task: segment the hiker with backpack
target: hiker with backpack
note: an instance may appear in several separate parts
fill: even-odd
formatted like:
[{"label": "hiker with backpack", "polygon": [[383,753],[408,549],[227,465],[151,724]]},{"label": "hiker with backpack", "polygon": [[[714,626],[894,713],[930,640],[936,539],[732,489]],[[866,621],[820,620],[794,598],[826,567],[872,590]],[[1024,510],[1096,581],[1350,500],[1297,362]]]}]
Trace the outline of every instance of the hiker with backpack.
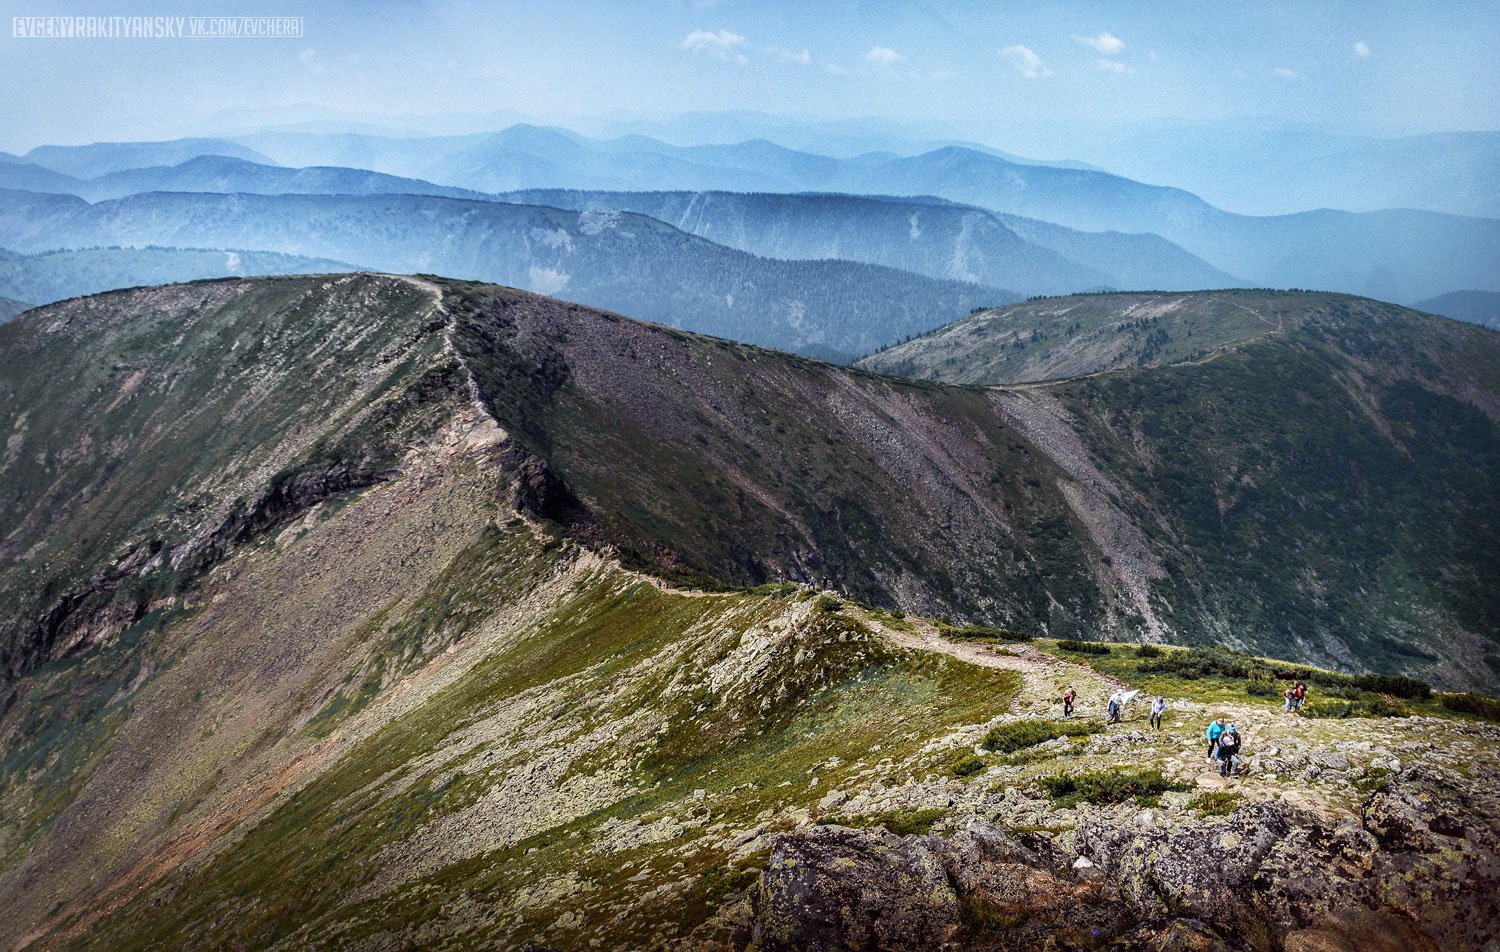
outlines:
[{"label": "hiker with backpack", "polygon": [[1156,730],[1160,730],[1162,717],[1166,709],[1167,705],[1164,696],[1156,696],[1152,702],[1150,712],[1150,728]]},{"label": "hiker with backpack", "polygon": [[1117,692],[1109,698],[1107,723],[1118,723],[1122,718],[1124,700],[1123,695],[1119,692]]},{"label": "hiker with backpack", "polygon": [[1225,721],[1222,716],[1211,721],[1206,731],[1208,746],[1207,763],[1214,764],[1220,740],[1225,729]]},{"label": "hiker with backpack", "polygon": [[1299,711],[1307,695],[1307,687],[1305,683],[1298,681],[1293,691],[1293,698],[1292,711]]},{"label": "hiker with backpack", "polygon": [[1242,739],[1234,725],[1230,724],[1220,736],[1217,756],[1219,763],[1219,772],[1221,777],[1230,777],[1236,772],[1234,763],[1242,745]]},{"label": "hiker with backpack", "polygon": [[1284,692],[1284,700],[1285,704],[1284,709],[1284,713],[1292,713],[1294,706],[1294,687],[1288,687]]},{"label": "hiker with backpack", "polygon": [[1070,685],[1062,696],[1063,708],[1064,717],[1073,717],[1074,705],[1077,695],[1073,687]]}]

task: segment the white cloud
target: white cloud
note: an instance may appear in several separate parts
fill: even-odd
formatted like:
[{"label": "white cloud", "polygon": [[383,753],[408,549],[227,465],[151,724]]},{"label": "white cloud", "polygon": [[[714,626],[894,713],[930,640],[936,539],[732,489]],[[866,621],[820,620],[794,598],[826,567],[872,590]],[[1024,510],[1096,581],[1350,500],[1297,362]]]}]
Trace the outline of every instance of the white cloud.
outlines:
[{"label": "white cloud", "polygon": [[1029,48],[1023,45],[1013,45],[1002,48],[998,54],[1009,60],[1024,77],[1032,79],[1047,77],[1053,75],[1051,70],[1039,56]]},{"label": "white cloud", "polygon": [[832,75],[846,75],[847,71],[843,67],[830,63],[825,68],[828,73]]},{"label": "white cloud", "polygon": [[1091,48],[1105,56],[1113,57],[1123,53],[1126,47],[1125,43],[1116,36],[1108,32],[1102,32],[1094,36],[1086,36],[1074,35],[1073,40],[1080,44]]},{"label": "white cloud", "polygon": [[891,48],[876,45],[864,55],[864,59],[868,62],[877,66],[887,67],[906,58]]},{"label": "white cloud", "polygon": [[717,31],[695,30],[682,41],[681,48],[698,53],[705,53],[724,60],[733,60],[742,64],[749,60],[740,50],[746,42],[746,37],[721,29]]},{"label": "white cloud", "polygon": [[1095,63],[1100,69],[1117,73],[1122,74],[1133,72],[1133,69],[1125,63],[1120,61],[1100,58]]},{"label": "white cloud", "polygon": [[783,61],[805,66],[811,64],[812,60],[809,49],[804,49],[797,51],[785,49],[777,49],[773,51],[777,57]]},{"label": "white cloud", "polygon": [[311,48],[305,48],[298,53],[297,58],[299,62],[311,73],[315,75],[321,75],[326,72],[326,68],[324,64],[319,61],[316,50]]},{"label": "white cloud", "polygon": [[1301,78],[1299,73],[1289,68],[1283,67],[1275,67],[1272,72],[1275,76],[1284,80],[1296,80]]},{"label": "white cloud", "polygon": [[1356,41],[1353,46],[1353,55],[1359,58],[1367,58],[1371,56],[1371,50],[1368,44],[1364,41]]}]

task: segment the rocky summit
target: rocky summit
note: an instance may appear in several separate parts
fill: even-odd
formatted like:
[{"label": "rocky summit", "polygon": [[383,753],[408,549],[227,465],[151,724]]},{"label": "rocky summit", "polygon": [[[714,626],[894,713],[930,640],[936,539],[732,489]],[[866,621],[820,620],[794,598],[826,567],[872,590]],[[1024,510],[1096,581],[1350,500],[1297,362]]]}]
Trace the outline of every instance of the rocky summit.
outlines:
[{"label": "rocky summit", "polygon": [[[215,281],[124,291],[33,308],[0,328],[0,653],[0,946],[18,949],[884,949],[1500,950],[1500,703],[1465,690],[1492,682],[1498,630],[1492,588],[1497,345],[1491,332],[1339,295],[1292,300],[1279,325],[1243,333],[1215,309],[1212,353],[1194,354],[1190,299],[1163,322],[1114,328],[1157,343],[1086,349],[1110,363],[1071,383],[912,380],[764,351],[497,287],[429,277],[354,274]],[[1210,765],[1204,729],[1220,715],[1245,738],[1237,773]],[[1126,322],[1086,297],[1077,337]],[[1295,545],[1250,544],[1273,518]],[[1289,713],[1281,692],[1300,680],[1308,702]],[[1271,360],[1306,372],[1266,385]],[[1146,721],[1149,697],[1168,700],[1160,728]],[[1354,569],[1333,572],[1327,553],[1345,550]],[[1005,353],[1046,345],[1028,330]],[[1116,723],[1105,703],[1132,690]],[[1396,456],[1416,475],[1392,483]]]}]

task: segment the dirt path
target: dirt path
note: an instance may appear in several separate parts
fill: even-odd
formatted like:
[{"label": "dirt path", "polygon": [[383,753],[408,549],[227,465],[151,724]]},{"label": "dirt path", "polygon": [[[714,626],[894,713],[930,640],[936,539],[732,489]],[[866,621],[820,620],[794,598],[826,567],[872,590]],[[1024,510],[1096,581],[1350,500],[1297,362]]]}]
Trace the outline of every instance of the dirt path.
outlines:
[{"label": "dirt path", "polygon": [[935,623],[924,619],[909,619],[914,631],[895,629],[874,616],[866,615],[863,620],[895,644],[912,649],[945,654],[975,665],[1018,672],[1022,678],[1022,686],[1015,705],[1017,713],[1059,714],[1061,709],[1061,695],[1071,685],[1078,693],[1077,712],[1081,715],[1103,714],[1110,694],[1128,686],[1120,680],[1046,654],[1027,644],[992,646],[980,642],[945,638],[938,631]]},{"label": "dirt path", "polygon": [[1209,298],[1219,303],[1239,308],[1246,311],[1254,316],[1263,323],[1273,328],[1278,331],[1284,331],[1284,323],[1282,319],[1278,317],[1274,322],[1257,311],[1245,305],[1215,297]]}]

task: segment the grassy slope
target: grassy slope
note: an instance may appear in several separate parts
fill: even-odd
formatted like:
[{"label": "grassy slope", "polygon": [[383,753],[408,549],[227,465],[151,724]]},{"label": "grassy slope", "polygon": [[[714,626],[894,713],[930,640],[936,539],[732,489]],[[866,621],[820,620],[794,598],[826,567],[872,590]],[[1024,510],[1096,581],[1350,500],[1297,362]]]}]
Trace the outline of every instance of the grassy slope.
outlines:
[{"label": "grassy slope", "polygon": [[[190,581],[194,572],[270,510],[295,508],[298,481],[313,495],[320,480],[334,490],[376,478],[396,462],[395,446],[429,421],[406,394],[427,373],[441,375],[441,337],[426,329],[431,300],[411,285],[367,276],[215,282],[86,299],[5,325],[0,335],[0,418],[8,421],[7,448],[0,466],[7,501],[0,513],[0,656],[11,671],[128,622]],[[61,604],[73,621],[38,616]],[[359,317],[381,312],[380,322]]]},{"label": "grassy slope", "polygon": [[1008,397],[1019,412],[1040,401],[1055,408],[1099,471],[1117,487],[1115,497],[1170,567],[1152,593],[1183,641],[1218,640],[1289,656],[1415,672],[1449,683],[1484,684],[1499,664],[1500,607],[1486,578],[1499,556],[1493,540],[1500,515],[1494,483],[1500,452],[1500,340],[1492,333],[1362,299],[1304,293],[1218,292],[1212,295],[1104,295],[1038,301],[978,317],[867,360],[865,366],[970,382],[1003,383],[1059,370],[1109,370],[1143,363],[1168,365],[1066,381]]},{"label": "grassy slope", "polygon": [[1089,548],[1059,488],[1057,469],[1002,420],[983,391],[933,387],[832,370],[825,365],[544,304],[532,298],[477,286],[449,284],[451,307],[469,315],[455,337],[498,421],[552,467],[589,510],[570,526],[585,538],[618,544],[629,559],[745,585],[785,579],[823,580],[875,604],[939,613],[950,612],[1067,631],[1087,630],[1110,616],[1113,592],[1097,581]]},{"label": "grassy slope", "polygon": [[1307,312],[1314,296],[1292,296],[1232,290],[1166,295],[1155,293],[1087,295],[1038,299],[981,313],[862,360],[860,366],[878,372],[953,383],[980,384],[1013,383],[1066,378],[1122,368],[1162,366],[1204,359],[1263,336],[1285,321],[1299,321]]}]

